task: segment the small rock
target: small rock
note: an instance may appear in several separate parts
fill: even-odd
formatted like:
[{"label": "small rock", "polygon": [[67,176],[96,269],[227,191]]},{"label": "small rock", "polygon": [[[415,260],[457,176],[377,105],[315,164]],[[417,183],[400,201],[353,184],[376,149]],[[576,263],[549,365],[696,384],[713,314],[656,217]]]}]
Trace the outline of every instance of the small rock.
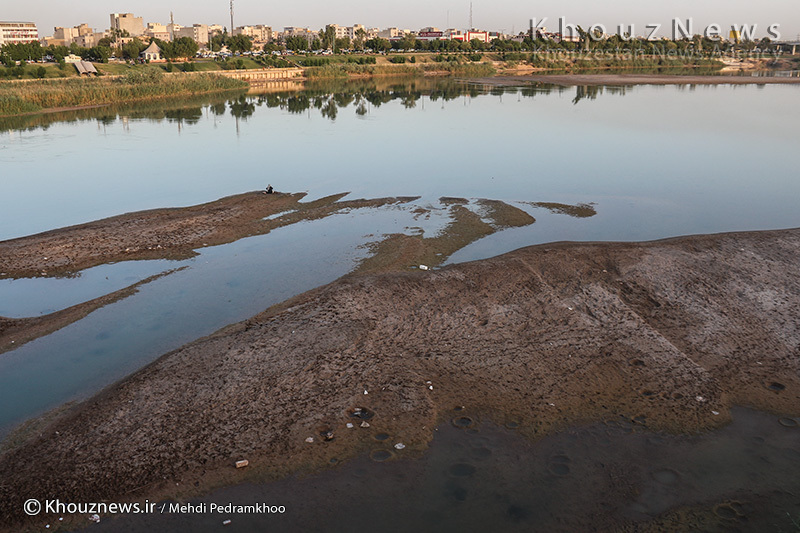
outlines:
[{"label": "small rock", "polygon": [[705,398],[702,396],[698,395],[697,397],[696,395],[696,401],[701,402],[705,402]]}]

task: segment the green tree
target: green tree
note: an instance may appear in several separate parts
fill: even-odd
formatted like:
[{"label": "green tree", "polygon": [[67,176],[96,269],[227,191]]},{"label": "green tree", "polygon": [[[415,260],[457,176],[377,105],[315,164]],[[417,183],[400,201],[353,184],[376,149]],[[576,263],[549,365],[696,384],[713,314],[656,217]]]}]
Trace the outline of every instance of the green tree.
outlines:
[{"label": "green tree", "polygon": [[299,51],[308,50],[308,42],[306,38],[302,36],[292,36],[285,39],[285,45],[288,50]]},{"label": "green tree", "polygon": [[344,38],[339,38],[335,39],[335,50],[349,49],[351,45],[351,41],[349,37],[342,37]]},{"label": "green tree", "polygon": [[233,52],[244,52],[252,50],[252,41],[251,37],[244,35],[239,34],[229,38],[227,44],[229,49]]},{"label": "green tree", "polygon": [[126,59],[137,60],[140,54],[146,47],[138,38],[134,38],[132,41],[122,46],[122,57]]},{"label": "green tree", "polygon": [[387,39],[379,38],[374,38],[365,42],[366,47],[373,50],[377,52],[384,52],[388,51],[391,47],[391,43]]},{"label": "green tree", "polygon": [[367,33],[363,28],[359,28],[355,33],[355,38],[354,43],[355,49],[362,50],[367,37]]}]

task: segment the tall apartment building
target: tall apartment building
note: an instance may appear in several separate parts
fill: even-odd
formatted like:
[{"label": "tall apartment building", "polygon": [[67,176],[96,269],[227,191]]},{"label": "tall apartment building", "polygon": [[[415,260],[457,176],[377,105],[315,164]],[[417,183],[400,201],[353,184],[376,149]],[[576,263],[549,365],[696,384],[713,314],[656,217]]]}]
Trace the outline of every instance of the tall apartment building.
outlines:
[{"label": "tall apartment building", "polygon": [[0,23],[0,46],[6,44],[25,43],[39,40],[38,31],[35,23],[29,22],[6,22],[4,21]]},{"label": "tall apartment building", "polygon": [[177,28],[173,28],[172,32],[172,38],[175,39],[183,37],[188,37],[192,39],[200,45],[205,46],[209,41],[209,33],[208,26],[203,24],[194,24],[193,26],[189,26]]},{"label": "tall apartment building", "polygon": [[136,17],[131,13],[111,13],[110,18],[111,24],[110,28],[113,30],[127,31],[132,36],[141,36],[144,32],[144,25],[142,17]]},{"label": "tall apartment building", "polygon": [[47,45],[53,44],[63,46],[68,46],[74,42],[80,37],[93,34],[93,30],[86,23],[71,28],[61,27],[55,27],[54,32],[52,37],[46,37],[45,41]]},{"label": "tall apartment building", "polygon": [[284,38],[297,36],[301,36],[307,39],[310,44],[314,39],[318,37],[318,32],[308,29],[310,28],[288,27],[284,27],[284,30],[281,35],[281,38]]},{"label": "tall apartment building", "polygon": [[162,41],[170,41],[170,34],[166,25],[158,23],[148,23],[146,28],[144,31],[145,36],[161,40]]},{"label": "tall apartment building", "polygon": [[347,37],[350,37],[348,29],[350,28],[336,24],[330,24],[326,26],[326,30],[329,28],[333,28],[335,31],[335,38],[339,39]]},{"label": "tall apartment building", "polygon": [[244,35],[252,38],[253,42],[266,43],[272,41],[273,35],[271,26],[257,25],[255,26],[242,26],[235,28],[232,35]]},{"label": "tall apartment building", "polygon": [[379,32],[378,37],[386,39],[390,39],[401,38],[404,36],[404,31],[400,29],[395,27],[391,27]]}]

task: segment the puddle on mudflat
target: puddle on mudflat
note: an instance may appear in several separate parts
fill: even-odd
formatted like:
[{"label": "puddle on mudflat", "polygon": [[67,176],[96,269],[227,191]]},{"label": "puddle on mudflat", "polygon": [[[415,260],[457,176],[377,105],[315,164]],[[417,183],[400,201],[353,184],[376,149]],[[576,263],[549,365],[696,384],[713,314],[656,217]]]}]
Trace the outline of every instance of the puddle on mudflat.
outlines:
[{"label": "puddle on mudflat", "polygon": [[451,423],[441,424],[429,449],[420,459],[404,459],[403,452],[378,451],[315,475],[265,484],[244,484],[222,489],[194,502],[281,505],[287,510],[281,514],[162,514],[126,516],[104,520],[86,531],[215,531],[228,519],[232,530],[311,531],[606,531],[632,525],[641,530],[742,531],[792,531],[800,515],[800,472],[800,428],[782,426],[780,417],[735,407],[732,424],[718,431],[696,436],[675,436],[652,433],[624,423],[600,424],[566,430],[536,442],[529,442],[514,431],[481,421],[478,432],[469,432]]}]

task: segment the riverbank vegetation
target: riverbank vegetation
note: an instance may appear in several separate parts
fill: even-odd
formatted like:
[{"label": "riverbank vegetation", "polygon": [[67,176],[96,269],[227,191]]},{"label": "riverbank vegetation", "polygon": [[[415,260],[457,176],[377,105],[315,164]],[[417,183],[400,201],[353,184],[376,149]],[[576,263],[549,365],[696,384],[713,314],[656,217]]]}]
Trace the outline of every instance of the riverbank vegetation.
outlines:
[{"label": "riverbank vegetation", "polygon": [[11,115],[36,112],[49,109],[86,106],[130,102],[182,95],[189,95],[247,88],[248,83],[211,74],[198,74],[190,76],[164,74],[157,67],[133,71],[124,76],[111,79],[103,78],[55,80],[38,80],[22,83],[0,83],[0,115]]}]

